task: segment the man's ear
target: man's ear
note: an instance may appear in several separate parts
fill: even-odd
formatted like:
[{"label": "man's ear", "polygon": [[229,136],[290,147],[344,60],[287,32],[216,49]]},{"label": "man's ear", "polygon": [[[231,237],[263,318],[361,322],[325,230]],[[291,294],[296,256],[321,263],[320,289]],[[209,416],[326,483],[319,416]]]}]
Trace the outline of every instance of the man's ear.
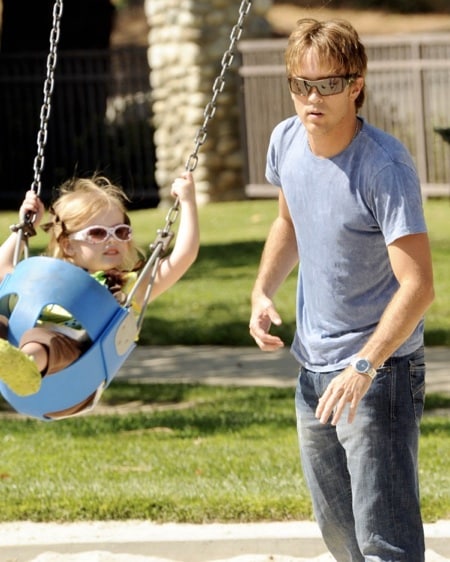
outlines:
[{"label": "man's ear", "polygon": [[364,78],[360,76],[359,76],[351,83],[350,88],[350,93],[352,98],[356,100],[364,86]]}]

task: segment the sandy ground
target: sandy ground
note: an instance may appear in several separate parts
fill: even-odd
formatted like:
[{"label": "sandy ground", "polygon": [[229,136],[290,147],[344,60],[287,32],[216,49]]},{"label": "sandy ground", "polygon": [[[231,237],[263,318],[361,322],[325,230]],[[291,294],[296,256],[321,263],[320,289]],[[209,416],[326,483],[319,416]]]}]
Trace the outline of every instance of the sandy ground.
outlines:
[{"label": "sandy ground", "polygon": [[[157,524],[146,521],[103,521],[58,524],[52,523],[15,522],[0,524],[0,562],[308,562],[334,562],[333,558],[326,551],[317,524],[311,521],[300,522],[296,521],[272,523],[228,524],[210,524],[202,525],[169,523]],[[450,562],[449,555],[450,520],[424,525],[427,545],[426,562]]]},{"label": "sandy ground", "polygon": [[[34,559],[33,562],[62,562],[63,559],[66,562],[173,562],[167,559],[142,556],[126,555],[126,560],[123,554],[113,554],[100,551],[75,555],[70,555],[62,559],[60,554],[45,553]],[[269,555],[245,555],[228,559],[216,560],[213,562],[308,562],[314,561],[315,562],[333,562],[334,559],[328,555],[321,556],[313,559],[295,558],[285,556]],[[439,562],[440,558],[435,561]]]},{"label": "sandy ground", "polygon": [[[136,555],[118,554],[114,554],[103,551],[93,551],[87,553],[68,555],[63,555],[51,552],[43,553],[36,558],[31,562],[175,562],[167,559]],[[334,558],[327,554],[314,558],[295,558],[288,556],[269,555],[246,555],[220,560],[216,560],[213,562],[333,562]],[[431,551],[426,551],[426,562],[448,562],[448,559],[442,557]]]}]

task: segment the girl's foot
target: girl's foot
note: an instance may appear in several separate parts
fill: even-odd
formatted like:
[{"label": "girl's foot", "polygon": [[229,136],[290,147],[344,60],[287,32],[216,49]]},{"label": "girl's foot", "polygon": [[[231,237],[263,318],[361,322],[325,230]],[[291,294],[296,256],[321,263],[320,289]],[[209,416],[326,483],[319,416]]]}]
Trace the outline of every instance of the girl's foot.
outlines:
[{"label": "girl's foot", "polygon": [[0,380],[4,382],[13,392],[20,396],[25,396],[33,394],[39,391],[42,380],[42,376],[33,359],[12,345],[6,340],[0,339]]}]

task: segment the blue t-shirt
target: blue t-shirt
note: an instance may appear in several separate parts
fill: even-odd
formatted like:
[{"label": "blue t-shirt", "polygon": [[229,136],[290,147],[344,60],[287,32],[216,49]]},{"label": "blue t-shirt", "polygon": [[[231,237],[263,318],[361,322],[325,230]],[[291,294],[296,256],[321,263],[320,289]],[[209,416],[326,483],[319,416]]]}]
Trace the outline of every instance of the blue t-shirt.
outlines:
[{"label": "blue t-shirt", "polygon": [[[267,180],[283,190],[295,230],[300,260],[297,299],[297,329],[291,349],[297,360],[309,369],[324,372],[345,368],[371,335],[398,286],[388,258],[387,246],[402,236],[426,232],[419,179],[409,153],[397,139],[364,122],[360,132],[345,150],[331,158],[316,157],[308,147],[306,131],[298,117],[294,116],[280,123],[273,131],[268,152],[266,174]],[[408,355],[423,344],[423,320],[413,333],[395,352],[396,356]]]}]

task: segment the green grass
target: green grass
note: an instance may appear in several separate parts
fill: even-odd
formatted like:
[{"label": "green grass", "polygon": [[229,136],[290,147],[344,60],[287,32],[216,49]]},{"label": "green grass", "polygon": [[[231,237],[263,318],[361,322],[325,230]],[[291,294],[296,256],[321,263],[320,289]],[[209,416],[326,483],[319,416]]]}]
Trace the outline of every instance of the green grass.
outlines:
[{"label": "green grass", "polygon": [[435,283],[436,299],[426,314],[426,344],[431,345],[450,345],[450,201],[445,199],[428,202],[425,208],[430,235],[432,252]]},{"label": "green grass", "polygon": [[[263,201],[246,201],[211,204],[200,209],[201,234],[202,241],[198,260],[178,284],[149,305],[141,335],[140,342],[144,344],[163,345],[182,344],[187,345],[210,344],[240,346],[254,344],[248,333],[248,322],[250,314],[250,293],[257,271],[263,244],[271,223],[277,212],[277,204],[275,200]],[[450,345],[450,201],[443,199],[427,201],[425,207],[432,247],[436,288],[436,299],[426,316],[426,345]],[[295,328],[295,294],[296,276],[294,272],[278,292],[276,302],[284,324],[276,331],[289,344]],[[139,244],[145,248],[155,237],[157,228],[161,228],[165,223],[166,210],[161,209],[133,211],[131,215]],[[0,231],[7,233],[7,226],[18,219],[15,214],[3,212],[0,216]],[[45,235],[41,234],[31,241],[33,253],[40,253],[45,245]]]},{"label": "green grass", "polygon": [[[205,344],[220,345],[254,345],[248,333],[248,322],[250,314],[250,294],[266,235],[277,210],[275,201],[246,201],[209,205],[200,209],[201,237],[202,241],[198,259],[186,275],[174,288],[150,304],[141,336],[141,343],[162,345],[179,343],[189,345]],[[280,333],[288,342],[292,337],[295,319],[295,276],[292,276],[281,290],[278,299],[281,313],[285,321]],[[146,211],[141,211],[137,218],[144,215]]]},{"label": "green grass", "polygon": [[[2,420],[0,431],[0,484],[2,499],[0,521],[19,520],[49,521],[145,519],[162,522],[264,521],[311,519],[312,515],[310,499],[302,475],[298,453],[292,389],[249,387],[242,388],[193,385],[131,385],[116,382],[105,392],[104,401],[114,404],[136,400],[154,406],[150,412],[115,415],[94,415],[53,423],[46,423],[14,417]],[[450,478],[442,451],[448,450],[450,418],[426,414],[423,422],[420,455],[423,512],[426,522],[450,517],[450,499],[444,491],[449,489]],[[450,398],[437,397],[439,407],[450,408]]]},{"label": "green grass", "polygon": [[[298,455],[292,389],[217,387],[193,385],[131,385],[115,382],[104,394],[103,401],[111,403],[141,401],[151,406],[150,411],[115,415],[94,415],[52,423],[46,423],[13,416],[2,418],[0,429],[0,491],[2,498],[0,521],[22,520],[55,521],[128,519],[132,518],[184,522],[311,519],[311,505],[302,474]],[[141,338],[141,343],[254,345],[248,334],[249,298],[265,237],[276,212],[276,201],[248,201],[210,205],[201,209],[202,245],[198,261],[177,285],[150,305]],[[443,451],[449,450],[450,420],[450,398],[432,394],[427,397],[427,413],[423,420],[420,444],[420,463],[423,514],[426,522],[450,517],[449,476]],[[432,242],[437,298],[426,317],[426,343],[450,345],[450,202],[443,200],[426,202],[426,210]],[[294,325],[295,275],[291,275],[277,296],[277,305],[285,322],[279,331],[287,343],[291,340]],[[156,230],[164,224],[165,210],[133,211],[132,217],[139,243],[144,246],[153,240]],[[32,242],[33,253],[39,253],[45,245],[45,236],[40,234]],[[16,215],[1,213],[0,230],[5,231]]]},{"label": "green grass", "polygon": [[[214,204],[201,209],[202,244],[198,260],[184,278],[172,289],[150,305],[141,337],[141,342],[149,344],[197,344],[254,345],[248,333],[248,322],[250,314],[250,293],[255,278],[264,241],[277,209],[277,201],[247,201],[234,203]],[[450,345],[450,202],[446,200],[429,200],[425,206],[432,248],[436,289],[436,299],[426,315],[426,345]],[[296,273],[294,271],[276,295],[277,307],[283,319],[283,325],[276,330],[287,343],[291,341],[295,326]]]}]

